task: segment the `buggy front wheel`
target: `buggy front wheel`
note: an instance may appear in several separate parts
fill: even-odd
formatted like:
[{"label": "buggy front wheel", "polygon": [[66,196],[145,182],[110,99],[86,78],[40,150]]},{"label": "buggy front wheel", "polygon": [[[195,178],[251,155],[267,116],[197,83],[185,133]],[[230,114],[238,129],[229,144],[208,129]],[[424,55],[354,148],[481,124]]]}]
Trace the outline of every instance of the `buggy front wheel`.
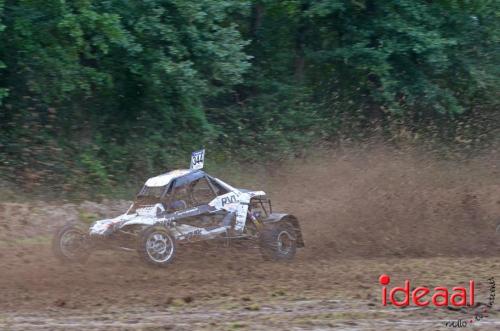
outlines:
[{"label": "buggy front wheel", "polygon": [[155,227],[151,228],[144,229],[139,235],[138,246],[138,252],[141,259],[146,263],[152,266],[161,267],[166,267],[173,261],[176,251],[176,245],[174,236],[164,227]]},{"label": "buggy front wheel", "polygon": [[289,261],[293,259],[296,253],[297,243],[295,231],[292,225],[287,222],[276,222],[278,223],[266,224],[260,235],[260,250],[262,255],[265,260],[280,261]]}]

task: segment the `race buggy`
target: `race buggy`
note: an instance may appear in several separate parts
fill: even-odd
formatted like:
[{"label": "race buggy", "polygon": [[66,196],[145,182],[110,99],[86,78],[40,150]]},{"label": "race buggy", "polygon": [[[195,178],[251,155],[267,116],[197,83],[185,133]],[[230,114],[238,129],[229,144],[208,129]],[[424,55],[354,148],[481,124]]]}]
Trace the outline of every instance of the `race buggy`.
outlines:
[{"label": "race buggy", "polygon": [[148,179],[127,211],[118,217],[94,222],[88,231],[84,231],[76,224],[68,224],[57,230],[53,240],[53,249],[56,257],[65,262],[85,262],[92,251],[100,249],[119,249],[136,251],[144,262],[157,267],[165,267],[173,261],[178,244],[192,243],[205,240],[223,240],[227,243],[234,241],[250,241],[257,244],[264,259],[278,261],[288,261],[293,259],[297,248],[304,246],[301,230],[297,218],[289,214],[273,212],[271,202],[263,191],[253,191],[235,188],[219,179],[209,175],[202,170],[205,150],[192,153],[190,169],[176,170]]}]

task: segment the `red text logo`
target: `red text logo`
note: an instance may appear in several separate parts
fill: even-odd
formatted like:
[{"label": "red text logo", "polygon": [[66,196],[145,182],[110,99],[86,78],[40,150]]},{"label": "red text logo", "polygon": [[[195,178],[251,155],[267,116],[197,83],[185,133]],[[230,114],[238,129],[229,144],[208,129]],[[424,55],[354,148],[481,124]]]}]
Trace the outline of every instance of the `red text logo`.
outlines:
[{"label": "red text logo", "polygon": [[[400,307],[405,306],[409,306],[411,301],[415,305],[420,307],[427,306],[431,304],[437,307],[442,306],[448,306],[450,305],[458,307],[469,306],[474,306],[474,280],[469,280],[469,287],[453,287],[451,291],[444,287],[435,287],[432,291],[429,287],[422,286],[411,289],[410,280],[405,280],[403,287],[394,287],[388,292],[388,288],[387,286],[390,282],[390,277],[384,274],[379,277],[379,281],[382,286],[382,304],[386,307],[388,299],[394,306]],[[402,300],[399,296],[400,292],[404,297]]]}]

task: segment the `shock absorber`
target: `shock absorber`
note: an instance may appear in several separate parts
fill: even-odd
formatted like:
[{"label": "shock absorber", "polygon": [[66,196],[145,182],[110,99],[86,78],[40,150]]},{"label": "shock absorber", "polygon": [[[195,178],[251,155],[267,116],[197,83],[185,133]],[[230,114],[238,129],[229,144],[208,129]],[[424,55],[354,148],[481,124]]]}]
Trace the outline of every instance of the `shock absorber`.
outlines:
[{"label": "shock absorber", "polygon": [[258,212],[254,212],[249,209],[248,214],[248,216],[250,219],[255,225],[257,229],[257,230],[261,230],[263,226],[263,223],[260,221],[258,216],[259,216]]}]

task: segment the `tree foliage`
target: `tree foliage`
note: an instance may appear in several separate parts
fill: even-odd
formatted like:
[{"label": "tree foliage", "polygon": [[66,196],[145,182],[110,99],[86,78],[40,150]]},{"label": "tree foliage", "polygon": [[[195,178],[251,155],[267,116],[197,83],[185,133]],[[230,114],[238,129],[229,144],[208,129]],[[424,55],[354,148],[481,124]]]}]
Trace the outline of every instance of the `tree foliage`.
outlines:
[{"label": "tree foliage", "polygon": [[[472,106],[471,99],[481,94],[487,98],[489,89],[498,87],[498,59],[495,59],[498,36],[498,6],[491,1],[382,1],[361,1],[318,1],[311,6],[308,13],[316,23],[310,37],[321,43],[312,43],[311,59],[322,71],[335,77],[334,84],[348,84],[347,90],[355,91],[359,89],[367,98],[368,104],[393,112],[424,110],[430,113],[460,113]],[[339,68],[348,72],[335,75]]]},{"label": "tree foliage", "polygon": [[483,142],[496,132],[500,69],[499,53],[500,2],[492,0],[381,1],[369,0],[214,0],[200,1],[182,0],[106,1],[84,0],[0,0],[0,172],[10,182],[29,177],[34,184],[50,182],[68,190],[97,186],[111,187],[131,173],[138,178],[179,165],[191,149],[209,145],[220,159],[235,154],[242,160],[251,161],[295,155],[317,141],[359,137],[373,131],[381,131],[392,139],[403,130],[430,137],[441,136],[441,141]]}]

